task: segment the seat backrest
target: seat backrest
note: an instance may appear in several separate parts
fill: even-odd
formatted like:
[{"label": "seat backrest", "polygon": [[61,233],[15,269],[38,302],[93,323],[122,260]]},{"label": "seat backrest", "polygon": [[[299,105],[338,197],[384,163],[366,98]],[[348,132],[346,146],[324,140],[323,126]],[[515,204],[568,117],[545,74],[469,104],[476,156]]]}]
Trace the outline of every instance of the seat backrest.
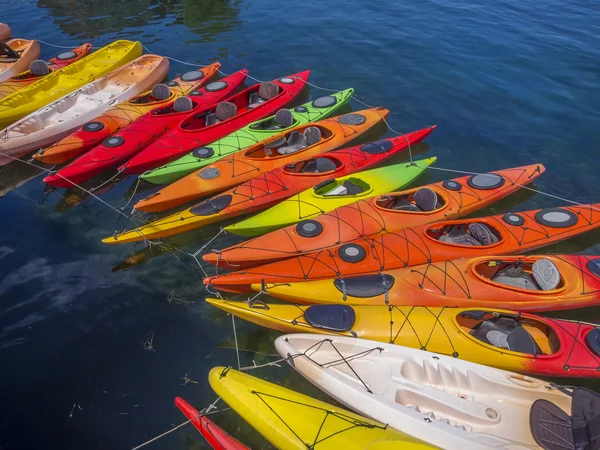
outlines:
[{"label": "seat backrest", "polygon": [[312,126],[310,127],[309,127],[304,130],[303,135],[306,141],[307,145],[308,146],[313,145],[321,141],[321,132],[319,128],[317,127]]},{"label": "seat backrest", "polygon": [[193,109],[193,103],[190,98],[184,96],[176,99],[173,105],[173,109],[177,112],[182,113],[180,112],[185,112],[189,111]]},{"label": "seat backrest", "polygon": [[276,114],[274,118],[274,121],[283,128],[285,128],[289,127],[293,124],[294,120],[293,121],[293,116],[290,110],[286,109],[280,109]]},{"label": "seat backrest", "polygon": [[523,326],[518,326],[508,334],[507,339],[508,348],[512,351],[529,354],[539,355],[543,354],[540,348],[531,335]]},{"label": "seat backrest", "polygon": [[428,188],[420,188],[415,192],[414,197],[415,204],[423,211],[427,212],[435,210],[437,206],[438,202],[437,194],[432,190]]},{"label": "seat backrest", "polygon": [[229,119],[237,114],[237,107],[234,103],[228,102],[221,102],[216,106],[215,112],[216,116],[219,121],[223,121]]},{"label": "seat backrest", "polygon": [[356,195],[361,193],[365,191],[364,187],[358,184],[352,182],[352,181],[348,180],[344,181],[343,185],[346,189],[347,196],[348,195]]},{"label": "seat backrest", "polygon": [[542,290],[552,290],[557,288],[560,283],[561,279],[560,273],[554,263],[548,259],[539,259],[532,266],[533,277]]},{"label": "seat backrest", "polygon": [[213,125],[217,123],[218,121],[216,114],[209,114],[206,116],[205,123],[207,127]]},{"label": "seat backrest", "polygon": [[262,99],[267,100],[274,98],[279,92],[279,86],[272,82],[262,82],[259,88],[259,95]]},{"label": "seat backrest", "polygon": [[156,84],[152,89],[151,93],[152,97],[153,97],[158,100],[165,100],[169,98],[171,93],[170,94],[170,90],[168,86],[164,84]]},{"label": "seat backrest", "polygon": [[531,405],[529,421],[531,434],[537,444],[542,448],[546,450],[575,450],[575,446],[573,440],[573,430],[570,416],[559,407],[547,400],[543,399],[538,399]]},{"label": "seat backrest", "polygon": [[465,226],[461,224],[457,224],[452,226],[449,230],[439,237],[439,241],[446,242],[458,245],[481,246],[482,244],[470,234],[467,231]]},{"label": "seat backrest", "polygon": [[30,73],[35,76],[44,76],[48,74],[49,74],[50,70],[47,63],[45,61],[41,60],[34,60],[36,61],[32,61],[29,67]]},{"label": "seat backrest", "polygon": [[302,146],[306,147],[307,145],[306,139],[303,134],[301,134],[297,131],[292,131],[289,135],[287,141],[287,145],[290,146],[302,145]]},{"label": "seat backrest", "polygon": [[328,158],[324,157],[318,157],[320,158],[316,158],[316,172],[321,173],[332,171],[336,169],[336,165],[335,162]]},{"label": "seat backrest", "polygon": [[494,234],[487,225],[480,223],[472,223],[468,225],[468,229],[472,237],[476,239],[482,245],[490,245],[498,242],[498,238]]}]

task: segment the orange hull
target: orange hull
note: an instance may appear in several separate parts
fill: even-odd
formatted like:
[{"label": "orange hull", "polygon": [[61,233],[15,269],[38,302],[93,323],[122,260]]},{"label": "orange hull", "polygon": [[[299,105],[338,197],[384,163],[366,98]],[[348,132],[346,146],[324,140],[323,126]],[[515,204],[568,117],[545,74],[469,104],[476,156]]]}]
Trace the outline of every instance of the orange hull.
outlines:
[{"label": "orange hull", "polygon": [[[45,150],[43,154],[35,154],[33,158],[42,163],[55,165],[64,163],[88,151],[92,148],[102,143],[104,139],[128,125],[146,113],[156,108],[163,107],[173,102],[176,98],[186,95],[209,81],[218,72],[221,63],[215,63],[197,70],[204,75],[195,81],[185,81],[178,77],[168,83],[171,93],[170,97],[164,100],[159,100],[152,97],[149,91],[109,110],[70,135],[57,142]],[[93,128],[88,126],[93,123]]]},{"label": "orange hull", "polygon": [[[427,212],[392,209],[395,199],[407,196],[411,197],[420,187],[365,199],[318,216],[310,221],[320,223],[322,231],[319,235],[311,237],[302,236],[298,231],[298,225],[293,225],[252,239],[217,252],[206,253],[203,257],[205,261],[220,267],[238,270],[281,260],[302,254],[309,253],[383,232],[394,232],[406,227],[413,227],[444,220],[449,220],[465,216],[515,192],[522,186],[532,182],[545,171],[545,166],[537,164],[491,172],[504,180],[500,187],[489,189],[478,189],[469,184],[469,176],[423,186],[434,191],[442,205],[434,210]],[[278,242],[277,248],[273,247],[272,242]]]},{"label": "orange hull", "polygon": [[[341,116],[330,118],[314,123],[310,123],[287,132],[278,134],[249,148],[243,152],[233,153],[173,183],[158,191],[158,195],[151,195],[147,201],[141,201],[135,208],[143,210],[151,205],[154,199],[159,200],[163,209],[172,208],[201,197],[208,196],[229,189],[256,178],[271,170],[345,146],[387,117],[389,111],[380,107],[356,112],[365,116],[366,120],[363,124],[349,126],[339,122]],[[320,129],[323,137],[319,143],[290,154],[279,155],[276,150],[266,150],[271,152],[271,156],[265,155],[265,145],[285,139],[293,132],[302,132],[309,127],[316,127]],[[209,175],[214,173],[219,174],[215,177]]]},{"label": "orange hull", "polygon": [[[220,289],[236,292],[249,292],[249,285],[263,282],[270,283],[285,283],[297,281],[307,281],[368,274],[440,261],[491,255],[505,255],[527,252],[555,243],[597,228],[600,224],[600,204],[593,204],[529,211],[471,219],[438,222],[413,228],[405,228],[397,232],[381,233],[369,238],[359,239],[350,243],[237,272],[217,277],[205,278],[205,284],[210,284]],[[467,225],[476,223],[485,225],[495,233],[499,241],[488,245],[473,246],[442,242],[438,238],[455,225]],[[279,248],[283,242],[277,242]]]},{"label": "orange hull", "polygon": [[[436,307],[449,306],[511,309],[530,312],[551,311],[596,306],[600,303],[600,258],[596,256],[568,255],[545,255],[541,256],[514,256],[486,257],[451,260],[392,270],[375,274],[316,281],[312,282],[267,286],[267,292],[273,296],[297,303],[346,303],[356,305],[385,305],[408,306],[414,305]],[[527,266],[540,259],[550,260],[560,273],[561,281],[557,288],[550,290],[538,290],[515,287],[490,280],[502,267],[520,263]],[[254,286],[260,290],[260,285]]]}]

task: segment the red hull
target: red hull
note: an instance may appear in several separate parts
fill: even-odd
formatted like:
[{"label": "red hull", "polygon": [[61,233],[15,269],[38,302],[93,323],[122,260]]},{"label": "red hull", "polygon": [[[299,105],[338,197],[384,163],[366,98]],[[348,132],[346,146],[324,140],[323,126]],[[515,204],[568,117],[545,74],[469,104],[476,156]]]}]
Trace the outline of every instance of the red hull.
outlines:
[{"label": "red hull", "polygon": [[[234,103],[238,106],[238,113],[229,119],[211,126],[198,125],[199,120],[192,116],[180,123],[178,127],[170,131],[157,141],[153,143],[125,164],[119,167],[119,171],[129,174],[139,174],[167,163],[190,152],[195,148],[209,144],[251,123],[274,114],[294,100],[301,91],[310,74],[310,70],[274,80],[281,90],[278,95],[254,108],[246,109],[250,93],[258,91],[259,83],[225,100]],[[280,81],[282,80],[294,80],[291,84]],[[206,112],[201,110],[200,115]]]},{"label": "red hull", "polygon": [[194,109],[181,113],[171,112],[159,114],[163,111],[171,111],[173,102],[163,107],[152,110],[114,134],[111,138],[120,138],[124,141],[119,146],[107,146],[106,141],[97,146],[57,172],[45,178],[44,182],[56,187],[67,188],[83,182],[104,171],[124,163],[136,155],[190,115],[200,110],[213,106],[230,95],[245,81],[247,70],[243,69],[220,80],[227,83],[227,88],[216,92],[210,92],[206,90],[206,86],[197,90],[203,94],[190,97],[194,103]]},{"label": "red hull", "polygon": [[214,450],[248,450],[248,448],[216,425],[209,419],[205,416],[200,416],[198,410],[197,410],[180,397],[176,397],[175,400],[176,405],[191,422],[194,426],[202,435]]}]

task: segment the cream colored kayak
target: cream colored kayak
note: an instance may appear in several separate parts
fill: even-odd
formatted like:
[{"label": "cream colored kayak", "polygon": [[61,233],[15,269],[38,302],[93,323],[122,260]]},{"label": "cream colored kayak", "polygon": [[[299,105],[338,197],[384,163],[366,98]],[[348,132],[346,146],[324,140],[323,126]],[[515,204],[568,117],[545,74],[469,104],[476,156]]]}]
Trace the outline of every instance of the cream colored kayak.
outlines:
[{"label": "cream colored kayak", "polygon": [[544,381],[518,374],[416,349],[349,337],[326,337],[310,334],[293,334],[280,337],[274,342],[278,351],[302,375],[330,396],[362,415],[386,423],[400,431],[439,447],[458,450],[475,449],[520,449],[539,448],[529,426],[530,411],[534,402],[539,399],[547,400],[568,416],[571,410],[571,397]]},{"label": "cream colored kayak", "polygon": [[[84,124],[118,104],[148,90],[166,76],[169,68],[169,62],[167,58],[155,55],[143,55],[124,66],[102,77],[32,113],[6,128],[0,137],[0,153],[18,157],[47,146],[65,137]],[[12,159],[0,156],[0,166],[8,163]]]}]

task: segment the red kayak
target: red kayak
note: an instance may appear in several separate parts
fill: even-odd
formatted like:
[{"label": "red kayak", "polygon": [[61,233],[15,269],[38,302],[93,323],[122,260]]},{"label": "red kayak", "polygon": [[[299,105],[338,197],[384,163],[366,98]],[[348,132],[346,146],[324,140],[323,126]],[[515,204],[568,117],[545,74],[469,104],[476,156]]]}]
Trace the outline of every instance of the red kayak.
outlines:
[{"label": "red kayak", "polygon": [[150,145],[124,165],[120,166],[118,170],[128,174],[140,174],[147,170],[161,166],[199,147],[204,146],[221,138],[253,122],[274,114],[280,109],[292,102],[300,93],[310,74],[309,70],[252,86],[230,97],[217,105],[200,110],[181,122],[178,126]]},{"label": "red kayak", "polygon": [[215,424],[205,416],[200,416],[199,411],[179,397],[175,397],[175,404],[191,422],[194,426],[202,435],[214,450],[249,450],[249,448],[242,444]]},{"label": "red kayak", "polygon": [[161,107],[151,110],[113,135],[104,140],[102,144],[97,146],[60,170],[56,173],[44,178],[44,182],[56,187],[67,188],[83,182],[104,171],[117,166],[129,160],[182,121],[190,116],[215,105],[232,94],[245,80],[248,73],[245,69],[234,73],[218,81],[208,84],[185,97],[180,97]]}]

